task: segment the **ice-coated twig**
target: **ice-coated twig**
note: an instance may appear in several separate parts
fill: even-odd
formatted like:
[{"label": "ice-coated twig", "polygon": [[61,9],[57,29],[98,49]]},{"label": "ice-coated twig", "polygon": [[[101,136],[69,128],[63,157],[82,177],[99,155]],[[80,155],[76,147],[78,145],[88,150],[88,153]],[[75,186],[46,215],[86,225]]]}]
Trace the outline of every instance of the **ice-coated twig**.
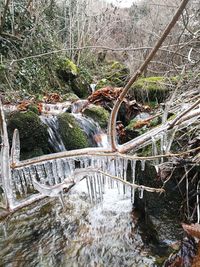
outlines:
[{"label": "ice-coated twig", "polygon": [[104,175],[116,180],[121,182],[135,189],[146,190],[144,191],[153,192],[162,193],[166,191],[162,188],[153,188],[142,185],[139,185],[132,183],[129,182],[124,180],[123,179],[113,175],[111,175],[100,170],[95,170],[98,172],[103,174]]}]

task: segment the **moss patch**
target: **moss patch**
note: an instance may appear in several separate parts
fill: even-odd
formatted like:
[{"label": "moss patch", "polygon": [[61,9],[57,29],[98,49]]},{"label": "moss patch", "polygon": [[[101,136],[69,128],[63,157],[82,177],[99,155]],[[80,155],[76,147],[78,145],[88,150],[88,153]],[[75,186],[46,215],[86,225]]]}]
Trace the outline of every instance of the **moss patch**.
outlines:
[{"label": "moss patch", "polygon": [[[141,78],[136,81],[133,85],[129,92],[130,95],[134,97],[137,101],[144,102],[155,102],[155,101],[159,103],[164,101],[168,96],[171,88],[167,85],[165,85],[169,83],[165,77],[150,77],[146,78]],[[172,78],[172,80],[171,78],[172,83],[176,83],[176,80]]]},{"label": "moss patch", "polygon": [[83,131],[81,129],[72,115],[68,113],[63,114],[58,116],[59,127],[59,131],[66,149],[70,150],[84,148],[89,146],[87,138]]},{"label": "moss patch", "polygon": [[72,61],[67,58],[60,60],[57,65],[57,73],[61,81],[65,83],[67,87],[66,93],[71,91],[71,92],[75,93],[78,97],[83,98],[88,96],[90,92],[90,86],[88,81],[89,79],[87,80],[84,75],[85,72],[80,70],[73,61]]},{"label": "moss patch", "polygon": [[107,86],[123,87],[130,74],[129,68],[127,67],[123,64],[117,61],[113,61],[103,65],[100,69],[99,72],[101,71],[101,77],[103,77],[97,84],[96,89],[98,89]]},{"label": "moss patch", "polygon": [[85,109],[83,113],[87,116],[91,118],[95,121],[99,123],[100,127],[105,128],[106,128],[108,123],[109,117],[109,112],[102,107],[100,106],[91,105]]},{"label": "moss patch", "polygon": [[8,119],[8,127],[9,139],[12,140],[13,131],[17,128],[19,130],[21,149],[21,158],[25,159],[28,158],[48,153],[49,152],[48,143],[48,133],[46,125],[43,124],[40,119],[38,115],[31,111],[26,111],[28,112],[16,112],[11,115]]},{"label": "moss patch", "polygon": [[66,100],[71,101],[79,100],[79,98],[76,94],[72,93],[68,93],[63,96],[63,100],[68,101]]}]

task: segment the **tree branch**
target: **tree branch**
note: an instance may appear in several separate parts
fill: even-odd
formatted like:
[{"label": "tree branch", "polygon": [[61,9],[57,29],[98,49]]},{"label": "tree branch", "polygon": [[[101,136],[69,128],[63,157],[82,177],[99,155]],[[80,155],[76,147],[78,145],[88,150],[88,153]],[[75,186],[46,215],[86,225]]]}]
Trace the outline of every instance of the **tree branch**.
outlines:
[{"label": "tree branch", "polygon": [[109,133],[110,143],[113,151],[117,151],[118,150],[116,140],[116,124],[117,114],[123,100],[128,91],[132,85],[138,78],[146,68],[161,46],[176,23],[183,11],[187,4],[189,0],[183,0],[180,6],[170,22],[164,31],[162,35],[155,45],[154,47],[144,62],[132,77],[126,85],[117,100],[112,110],[111,115],[109,126]]}]

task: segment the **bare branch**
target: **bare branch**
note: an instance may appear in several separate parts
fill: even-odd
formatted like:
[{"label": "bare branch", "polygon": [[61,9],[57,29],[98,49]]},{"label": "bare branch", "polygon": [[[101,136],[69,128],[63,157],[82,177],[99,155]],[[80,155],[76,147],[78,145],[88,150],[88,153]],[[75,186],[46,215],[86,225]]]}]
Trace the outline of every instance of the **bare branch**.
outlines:
[{"label": "bare branch", "polygon": [[109,134],[111,146],[113,151],[117,151],[116,134],[116,120],[118,111],[125,96],[132,85],[144,71],[161,46],[162,44],[165,40],[173,27],[176,23],[183,11],[187,4],[189,0],[183,0],[180,6],[170,22],[164,31],[162,35],[144,62],[139,68],[126,85],[117,100],[112,110],[111,115],[109,126]]}]

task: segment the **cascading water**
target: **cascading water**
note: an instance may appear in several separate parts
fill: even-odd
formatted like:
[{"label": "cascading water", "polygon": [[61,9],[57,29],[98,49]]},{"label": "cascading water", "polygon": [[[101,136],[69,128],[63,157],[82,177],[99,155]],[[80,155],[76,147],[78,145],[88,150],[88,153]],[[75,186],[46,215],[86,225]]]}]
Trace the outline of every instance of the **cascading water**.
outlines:
[{"label": "cascading water", "polygon": [[48,116],[41,115],[40,118],[43,123],[47,125],[48,129],[49,137],[49,143],[53,151],[53,152],[57,152],[64,151],[66,150],[65,146],[59,133],[58,126],[58,121],[57,117],[52,115]]},{"label": "cascading water", "polygon": [[[0,224],[0,265],[3,266],[41,266],[85,266],[89,267],[100,266],[153,266],[155,259],[151,256],[142,248],[143,244],[140,235],[134,231],[135,223],[131,215],[132,208],[131,197],[131,190],[127,186],[125,190],[123,184],[109,178],[100,173],[93,175],[88,170],[88,176],[77,184],[71,191],[64,195],[64,210],[56,199],[50,198],[16,213],[5,221]],[[111,160],[107,158],[88,158],[90,157],[80,158],[76,157],[64,161],[60,159],[55,162],[47,162],[42,165],[37,165],[36,168],[24,171],[20,170],[21,184],[20,194],[24,194],[26,190],[24,188],[28,183],[27,178],[32,171],[32,178],[35,171],[35,178],[40,179],[40,183],[49,184],[51,185],[62,182],[59,179],[68,173],[70,175],[76,168],[77,162],[81,168],[87,168],[100,169],[104,172],[120,177],[124,176],[125,181],[127,175],[128,161],[121,159]],[[134,168],[132,175],[134,180],[135,174],[135,170]],[[53,170],[58,169],[57,175]],[[135,168],[135,162],[131,166]],[[74,179],[78,179],[77,174]]]},{"label": "cascading water", "polygon": [[[131,196],[135,194],[126,186],[121,183],[110,178],[101,173],[91,174],[88,172],[87,178],[81,181],[64,196],[64,210],[56,198],[49,198],[29,207],[25,210],[20,210],[11,217],[0,223],[0,266],[64,266],[69,267],[78,266],[82,267],[107,266],[142,266],[155,266],[155,260],[143,247],[143,243],[139,234],[134,232],[135,222],[131,216],[132,208]],[[77,167],[84,168],[91,167],[127,180],[128,161],[125,159],[116,159],[88,157],[83,158],[75,157],[73,158],[59,159],[46,162],[22,169],[15,170],[13,173],[13,183],[15,198],[19,200],[24,197],[29,197],[29,194],[34,192],[34,183],[33,179],[44,185],[52,186],[61,184],[66,177],[70,177]],[[74,115],[81,125],[85,132],[88,131],[88,135],[92,137],[100,133],[100,129],[89,120],[77,114]],[[57,133],[57,126],[56,117],[42,117],[41,119],[49,126],[49,132],[52,137],[51,141],[54,146],[57,141],[57,149],[64,149],[60,146],[61,142],[57,139],[53,139]],[[134,161],[129,164],[132,168],[132,176],[131,180],[135,182],[135,174],[136,162]],[[40,193],[46,195],[45,190],[41,189]],[[143,198],[143,190],[139,195]]]},{"label": "cascading water", "polygon": [[[48,129],[49,137],[49,143],[51,147],[53,152],[58,152],[65,151],[66,149],[59,133],[57,115],[64,113],[70,106],[70,102],[54,104],[45,104],[43,107],[43,111],[40,117],[42,122],[47,125]],[[101,129],[98,123],[92,119],[84,116],[79,112],[81,108],[89,102],[86,100],[79,100],[72,104],[71,103],[71,108],[72,114],[75,118],[81,128],[87,136],[89,141],[90,146],[95,146],[104,147],[108,146],[107,136]]]},{"label": "cascading water", "polygon": [[72,113],[72,114],[75,118],[79,124],[82,129],[86,134],[87,135],[90,142],[90,145],[94,146],[105,147],[108,145],[107,136],[107,135],[103,133],[98,123],[93,120],[90,118],[83,116],[79,113]]}]

